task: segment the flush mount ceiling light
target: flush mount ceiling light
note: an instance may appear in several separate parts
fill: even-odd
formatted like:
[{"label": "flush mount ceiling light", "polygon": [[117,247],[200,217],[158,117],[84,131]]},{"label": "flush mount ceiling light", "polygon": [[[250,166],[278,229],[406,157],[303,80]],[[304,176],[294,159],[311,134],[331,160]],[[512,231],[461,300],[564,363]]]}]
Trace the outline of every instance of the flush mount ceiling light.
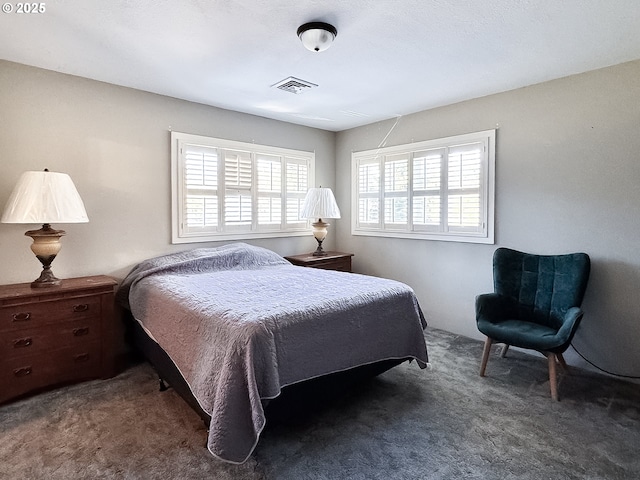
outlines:
[{"label": "flush mount ceiling light", "polygon": [[306,48],[311,51],[318,52],[326,50],[331,44],[337,35],[337,29],[328,23],[320,22],[311,22],[302,25],[297,29],[297,34],[305,47]]}]

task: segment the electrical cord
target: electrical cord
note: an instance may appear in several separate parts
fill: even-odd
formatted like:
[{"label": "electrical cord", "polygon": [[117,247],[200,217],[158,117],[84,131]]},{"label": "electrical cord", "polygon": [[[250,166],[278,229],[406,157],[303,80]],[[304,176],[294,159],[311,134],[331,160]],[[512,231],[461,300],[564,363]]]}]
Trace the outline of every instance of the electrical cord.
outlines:
[{"label": "electrical cord", "polygon": [[635,379],[640,379],[640,376],[626,375],[614,373],[607,370],[595,364],[589,360],[577,349],[573,343],[570,344],[573,349],[582,359],[595,368],[601,371],[610,375],[622,378]]}]

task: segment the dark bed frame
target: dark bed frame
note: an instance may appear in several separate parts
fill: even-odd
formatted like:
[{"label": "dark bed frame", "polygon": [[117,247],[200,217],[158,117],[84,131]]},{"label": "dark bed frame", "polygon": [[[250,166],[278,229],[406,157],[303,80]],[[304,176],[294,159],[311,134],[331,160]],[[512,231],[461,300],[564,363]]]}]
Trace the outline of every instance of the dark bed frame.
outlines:
[{"label": "dark bed frame", "polygon": [[[263,401],[266,416],[272,422],[294,420],[324,407],[342,396],[361,382],[366,381],[410,359],[400,359],[386,360],[319,377],[284,387],[280,395],[274,399]],[[179,394],[203,420],[208,427],[211,417],[200,406],[180,372],[168,355],[154,340],[149,337],[139,323],[127,311],[126,315],[127,335],[135,353],[140,354],[149,362],[158,374],[161,391],[167,390],[167,384]]]}]

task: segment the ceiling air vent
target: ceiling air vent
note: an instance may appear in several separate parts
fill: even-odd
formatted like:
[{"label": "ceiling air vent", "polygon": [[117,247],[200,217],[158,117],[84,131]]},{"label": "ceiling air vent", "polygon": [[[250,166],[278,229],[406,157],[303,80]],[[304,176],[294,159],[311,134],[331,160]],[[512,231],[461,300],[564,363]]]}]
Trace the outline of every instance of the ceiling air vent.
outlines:
[{"label": "ceiling air vent", "polygon": [[318,85],[293,77],[289,77],[271,86],[291,93],[298,94],[302,93],[310,88],[317,87]]}]

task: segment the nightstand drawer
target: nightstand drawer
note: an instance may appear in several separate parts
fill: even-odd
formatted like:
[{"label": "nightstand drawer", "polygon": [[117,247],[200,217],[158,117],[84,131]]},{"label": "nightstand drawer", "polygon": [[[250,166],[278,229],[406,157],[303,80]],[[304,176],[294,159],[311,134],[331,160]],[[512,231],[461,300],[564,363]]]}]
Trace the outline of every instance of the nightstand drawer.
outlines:
[{"label": "nightstand drawer", "polygon": [[61,320],[81,319],[100,316],[100,296],[86,296],[81,297],[36,303],[26,303],[7,306],[0,308],[0,332],[5,332],[39,326],[54,323]]},{"label": "nightstand drawer", "polygon": [[99,377],[101,357],[99,342],[91,342],[80,346],[53,351],[39,355],[20,357],[5,360],[0,367],[0,402],[38,389],[42,387]]},{"label": "nightstand drawer", "polygon": [[5,359],[37,354],[53,350],[81,345],[98,340],[100,335],[100,324],[98,318],[83,318],[75,321],[11,331],[0,334],[0,358]]},{"label": "nightstand drawer", "polygon": [[349,253],[335,252],[326,252],[326,255],[322,256],[316,256],[312,254],[306,254],[283,257],[293,264],[299,266],[323,269],[348,272],[352,272],[352,260],[353,254]]},{"label": "nightstand drawer", "polygon": [[351,257],[343,257],[345,258],[332,259],[322,262],[316,262],[315,264],[309,265],[309,267],[316,268],[331,270],[340,271],[351,272]]}]

